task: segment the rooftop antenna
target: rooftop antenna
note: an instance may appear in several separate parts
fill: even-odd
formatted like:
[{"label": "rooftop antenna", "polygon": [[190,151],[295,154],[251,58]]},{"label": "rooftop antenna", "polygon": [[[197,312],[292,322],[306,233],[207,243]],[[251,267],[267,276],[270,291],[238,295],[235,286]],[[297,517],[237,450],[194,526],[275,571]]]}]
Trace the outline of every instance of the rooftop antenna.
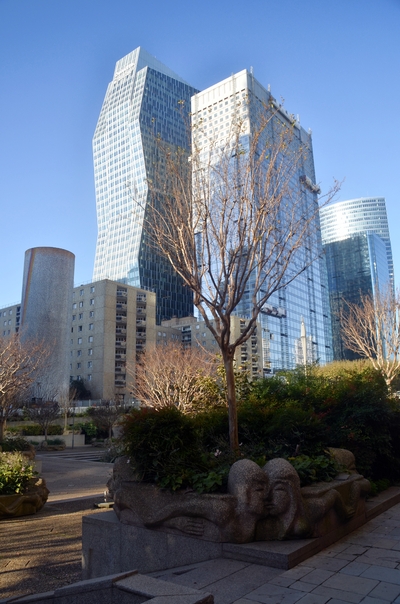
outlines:
[{"label": "rooftop antenna", "polygon": [[272,85],[268,84],[268,92],[271,92],[271,86]]}]

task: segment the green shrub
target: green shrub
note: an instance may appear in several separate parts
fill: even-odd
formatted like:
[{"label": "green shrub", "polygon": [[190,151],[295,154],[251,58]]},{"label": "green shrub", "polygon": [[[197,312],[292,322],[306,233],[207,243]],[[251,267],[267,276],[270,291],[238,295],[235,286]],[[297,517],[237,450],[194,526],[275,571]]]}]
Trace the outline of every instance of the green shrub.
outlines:
[{"label": "green shrub", "polygon": [[[26,425],[21,428],[22,435],[27,436],[39,436],[43,435],[43,430],[40,425],[36,424],[32,424],[30,425]],[[47,433],[49,436],[54,435],[63,435],[63,428],[59,425],[49,425],[48,428]]]},{"label": "green shrub", "polygon": [[25,438],[19,437],[20,438],[15,437],[11,438],[12,437],[7,437],[2,441],[0,441],[0,446],[2,451],[5,452],[30,451],[30,444]]},{"label": "green shrub", "polygon": [[54,438],[56,439],[47,439],[47,444],[49,445],[53,445],[60,446],[65,445],[65,441],[64,440],[59,438]]},{"label": "green shrub", "polygon": [[136,472],[141,476],[142,480],[157,483],[162,487],[167,487],[173,490],[190,484],[193,473],[198,473],[208,469],[202,458],[198,440],[198,436],[189,416],[184,415],[174,408],[168,407],[158,410],[145,408],[140,410],[134,410],[123,418],[121,425],[123,432],[122,439],[126,453],[130,456]]},{"label": "green shrub", "polygon": [[12,453],[4,453],[0,453],[0,495],[6,495],[23,493],[27,486],[30,479],[34,477],[37,473],[33,469],[32,465],[23,457],[21,453],[14,452]]}]

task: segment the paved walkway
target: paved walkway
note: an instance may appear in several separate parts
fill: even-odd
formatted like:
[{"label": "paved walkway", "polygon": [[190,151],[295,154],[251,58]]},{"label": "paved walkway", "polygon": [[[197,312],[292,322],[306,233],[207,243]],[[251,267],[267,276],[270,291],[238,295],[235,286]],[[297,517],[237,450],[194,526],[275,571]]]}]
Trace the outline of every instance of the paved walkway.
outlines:
[{"label": "paved walkway", "polygon": [[[400,603],[400,503],[330,547],[288,571],[227,559],[219,559],[151,574],[161,579],[212,593],[215,598],[215,604],[344,604],[349,603],[384,604],[390,602]],[[112,464],[85,463],[84,459],[70,459],[66,450],[64,456],[52,457],[50,452],[37,455],[43,461],[43,474],[51,490],[50,501],[63,500],[102,493],[112,469]],[[91,452],[88,447],[81,452]]]},{"label": "paved walkway", "polygon": [[113,464],[96,462],[103,451],[90,446],[86,446],[62,451],[43,451],[36,454],[36,461],[42,462],[41,474],[45,479],[50,492],[48,502],[60,501],[97,495],[102,498],[108,480],[112,473]]},{"label": "paved walkway", "polygon": [[382,604],[390,602],[400,603],[400,504],[397,504],[350,535],[290,570],[284,571],[238,561],[221,559],[162,572],[152,573],[154,577],[192,587],[212,593],[215,598],[215,604],[252,604],[258,603],[269,604],[340,604],[349,603]]}]

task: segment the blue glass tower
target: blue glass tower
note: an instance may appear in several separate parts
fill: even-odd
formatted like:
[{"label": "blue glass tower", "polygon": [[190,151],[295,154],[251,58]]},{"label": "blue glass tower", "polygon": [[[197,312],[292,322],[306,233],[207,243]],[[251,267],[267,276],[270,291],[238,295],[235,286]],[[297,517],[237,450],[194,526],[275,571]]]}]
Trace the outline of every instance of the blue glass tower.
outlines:
[{"label": "blue glass tower", "polygon": [[[296,256],[296,265],[289,266],[288,271],[300,272],[295,279],[271,295],[260,314],[258,327],[261,331],[262,350],[257,350],[257,356],[262,359],[263,374],[268,375],[282,369],[291,369],[305,360],[299,352],[299,343],[304,325],[307,341],[307,363],[320,361],[321,365],[332,360],[332,337],[325,261],[323,257],[318,211],[318,198],[319,188],[316,184],[311,134],[303,129],[297,120],[276,103],[271,94],[254,78],[253,73],[243,70],[192,97],[192,113],[194,126],[194,143],[204,151],[226,144],[232,134],[233,120],[242,120],[240,141],[244,152],[249,149],[250,139],[257,135],[266,110],[272,102],[277,112],[269,122],[260,139],[260,144],[265,146],[267,141],[273,141],[282,123],[290,124],[294,134],[291,141],[292,151],[302,156],[290,180],[290,187],[297,204],[298,220],[310,219],[310,227]],[[244,319],[251,317],[254,286],[250,278],[247,290],[234,312]],[[298,266],[304,267],[303,271],[298,271]]]},{"label": "blue glass tower", "polygon": [[160,323],[164,319],[187,316],[193,313],[192,294],[173,271],[168,261],[150,245],[144,226],[152,199],[148,187],[148,182],[153,179],[157,158],[157,136],[169,144],[188,148],[188,134],[182,110],[189,112],[191,96],[197,91],[159,61],[141,48],[138,48],[116,63],[113,79],[107,90],[93,139],[93,146],[98,232],[93,280],[110,279],[120,281],[136,287],[149,289],[156,292],[157,300],[156,322]]},{"label": "blue glass tower", "polygon": [[380,236],[370,232],[353,235],[344,239],[325,244],[324,248],[326,256],[332,323],[333,347],[335,360],[353,360],[361,357],[345,347],[341,337],[340,316],[346,307],[346,302],[358,304],[362,295],[368,295],[375,299],[376,295],[380,292],[384,292],[391,284],[386,244]]}]

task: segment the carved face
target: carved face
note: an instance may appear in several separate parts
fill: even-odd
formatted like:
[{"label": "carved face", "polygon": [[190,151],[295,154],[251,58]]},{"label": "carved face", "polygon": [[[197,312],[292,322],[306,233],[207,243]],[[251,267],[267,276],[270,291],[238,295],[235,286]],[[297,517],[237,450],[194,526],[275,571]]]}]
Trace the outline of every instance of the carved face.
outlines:
[{"label": "carved face", "polygon": [[290,485],[287,483],[278,480],[273,482],[270,486],[266,504],[266,510],[270,516],[279,516],[284,514],[290,507],[292,503],[290,493]]},{"label": "carved face", "polygon": [[253,478],[250,482],[248,486],[247,493],[247,499],[248,511],[253,514],[262,515],[265,513],[265,508],[268,495],[268,482],[266,477],[261,476],[258,478]]}]

